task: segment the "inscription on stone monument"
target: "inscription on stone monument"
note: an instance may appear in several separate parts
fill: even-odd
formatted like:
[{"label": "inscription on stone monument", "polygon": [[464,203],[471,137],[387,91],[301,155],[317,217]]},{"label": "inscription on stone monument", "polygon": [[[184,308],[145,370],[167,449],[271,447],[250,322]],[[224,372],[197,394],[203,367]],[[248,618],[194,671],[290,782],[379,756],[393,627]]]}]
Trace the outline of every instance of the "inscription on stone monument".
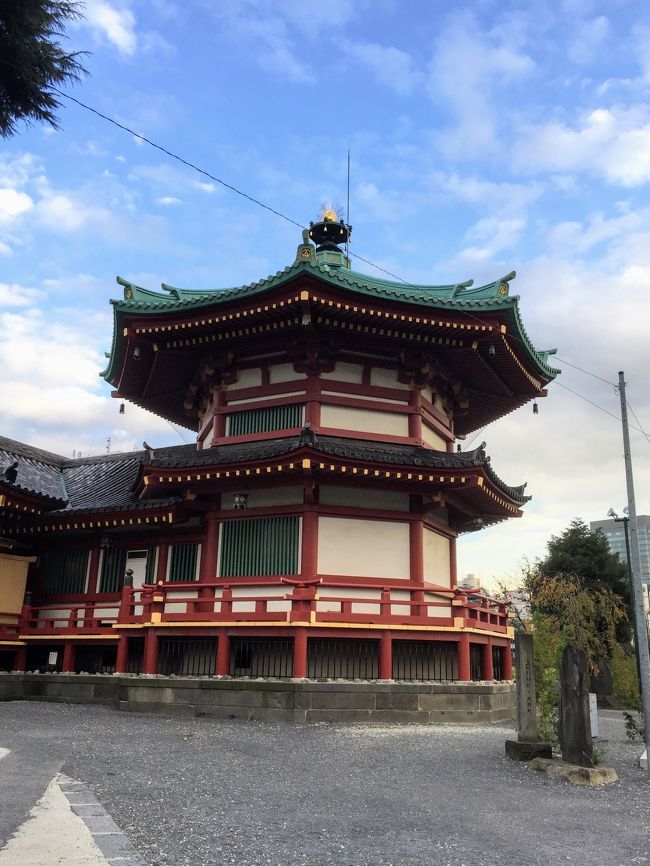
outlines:
[{"label": "inscription on stone monument", "polygon": [[517,633],[515,640],[517,702],[518,740],[525,742],[535,742],[537,738],[536,697],[534,669],[533,638],[531,634]]}]

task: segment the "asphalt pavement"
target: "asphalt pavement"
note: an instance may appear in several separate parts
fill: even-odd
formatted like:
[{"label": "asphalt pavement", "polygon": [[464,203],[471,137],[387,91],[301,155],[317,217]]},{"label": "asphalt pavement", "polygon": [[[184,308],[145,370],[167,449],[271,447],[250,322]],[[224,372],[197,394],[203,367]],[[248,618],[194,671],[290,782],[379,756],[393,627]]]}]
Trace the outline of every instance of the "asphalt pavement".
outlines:
[{"label": "asphalt pavement", "polygon": [[601,713],[599,749],[605,763],[618,771],[620,782],[594,790],[552,780],[504,757],[504,740],[513,735],[512,727],[317,725],[310,726],[118,713],[103,707],[27,702],[0,703],[0,746],[12,750],[0,763],[0,848],[17,828],[59,770],[85,787],[131,841],[147,866],[407,866],[550,866],[569,863],[584,866],[626,866],[650,863],[650,782],[634,762],[641,748],[626,741],[620,713]]}]

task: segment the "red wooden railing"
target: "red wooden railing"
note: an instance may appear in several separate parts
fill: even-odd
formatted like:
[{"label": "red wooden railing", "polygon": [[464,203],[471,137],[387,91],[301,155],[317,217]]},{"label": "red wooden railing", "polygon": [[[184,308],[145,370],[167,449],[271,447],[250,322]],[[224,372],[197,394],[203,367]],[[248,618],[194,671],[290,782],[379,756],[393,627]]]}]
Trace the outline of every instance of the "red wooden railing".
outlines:
[{"label": "red wooden railing", "polygon": [[[148,585],[139,588],[123,587],[117,615],[105,615],[101,609],[118,606],[100,602],[74,606],[64,605],[26,606],[20,618],[20,633],[27,635],[53,631],[59,634],[115,634],[114,624],[194,622],[215,624],[230,623],[346,623],[470,628],[506,633],[508,621],[506,604],[473,591],[463,590],[434,591],[425,589],[379,588],[355,585],[354,590],[364,589],[362,598],[321,593],[319,585],[293,583],[282,595],[269,595],[259,591],[239,595],[248,586],[259,586],[259,580],[254,584],[245,581]],[[343,593],[348,587],[336,587]]]}]

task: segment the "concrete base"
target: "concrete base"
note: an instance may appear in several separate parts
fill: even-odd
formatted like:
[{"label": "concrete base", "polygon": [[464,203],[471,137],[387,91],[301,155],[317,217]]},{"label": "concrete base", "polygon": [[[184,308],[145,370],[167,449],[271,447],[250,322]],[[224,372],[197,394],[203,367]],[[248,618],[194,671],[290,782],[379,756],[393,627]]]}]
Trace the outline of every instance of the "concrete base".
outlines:
[{"label": "concrete base", "polygon": [[0,700],[32,700],[77,703],[94,703],[112,706],[120,710],[258,720],[271,720],[301,723],[329,722],[370,723],[470,723],[493,724],[513,719],[515,714],[515,692],[513,683],[430,683],[268,680],[249,680],[225,678],[177,678],[110,675],[36,674],[0,674]]},{"label": "concrete base", "polygon": [[604,766],[591,768],[567,763],[558,758],[549,760],[541,758],[536,758],[529,763],[529,769],[547,773],[546,774],[551,777],[565,780],[571,783],[591,787],[597,787],[619,781],[615,770]]},{"label": "concrete base", "polygon": [[529,761],[537,757],[541,758],[552,759],[552,749],[550,744],[545,742],[526,742],[515,740],[505,740],[505,747],[506,755],[513,760],[522,761]]}]

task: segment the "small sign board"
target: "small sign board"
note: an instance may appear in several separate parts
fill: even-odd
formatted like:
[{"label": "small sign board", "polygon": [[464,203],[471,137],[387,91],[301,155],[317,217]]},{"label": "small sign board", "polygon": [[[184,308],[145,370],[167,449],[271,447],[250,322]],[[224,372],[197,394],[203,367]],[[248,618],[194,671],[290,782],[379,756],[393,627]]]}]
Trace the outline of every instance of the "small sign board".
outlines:
[{"label": "small sign board", "polygon": [[589,701],[590,723],[592,738],[598,737],[598,724],[597,701],[597,695],[594,693],[589,693]]},{"label": "small sign board", "polygon": [[56,666],[58,657],[58,651],[50,651],[48,657],[48,666]]}]

